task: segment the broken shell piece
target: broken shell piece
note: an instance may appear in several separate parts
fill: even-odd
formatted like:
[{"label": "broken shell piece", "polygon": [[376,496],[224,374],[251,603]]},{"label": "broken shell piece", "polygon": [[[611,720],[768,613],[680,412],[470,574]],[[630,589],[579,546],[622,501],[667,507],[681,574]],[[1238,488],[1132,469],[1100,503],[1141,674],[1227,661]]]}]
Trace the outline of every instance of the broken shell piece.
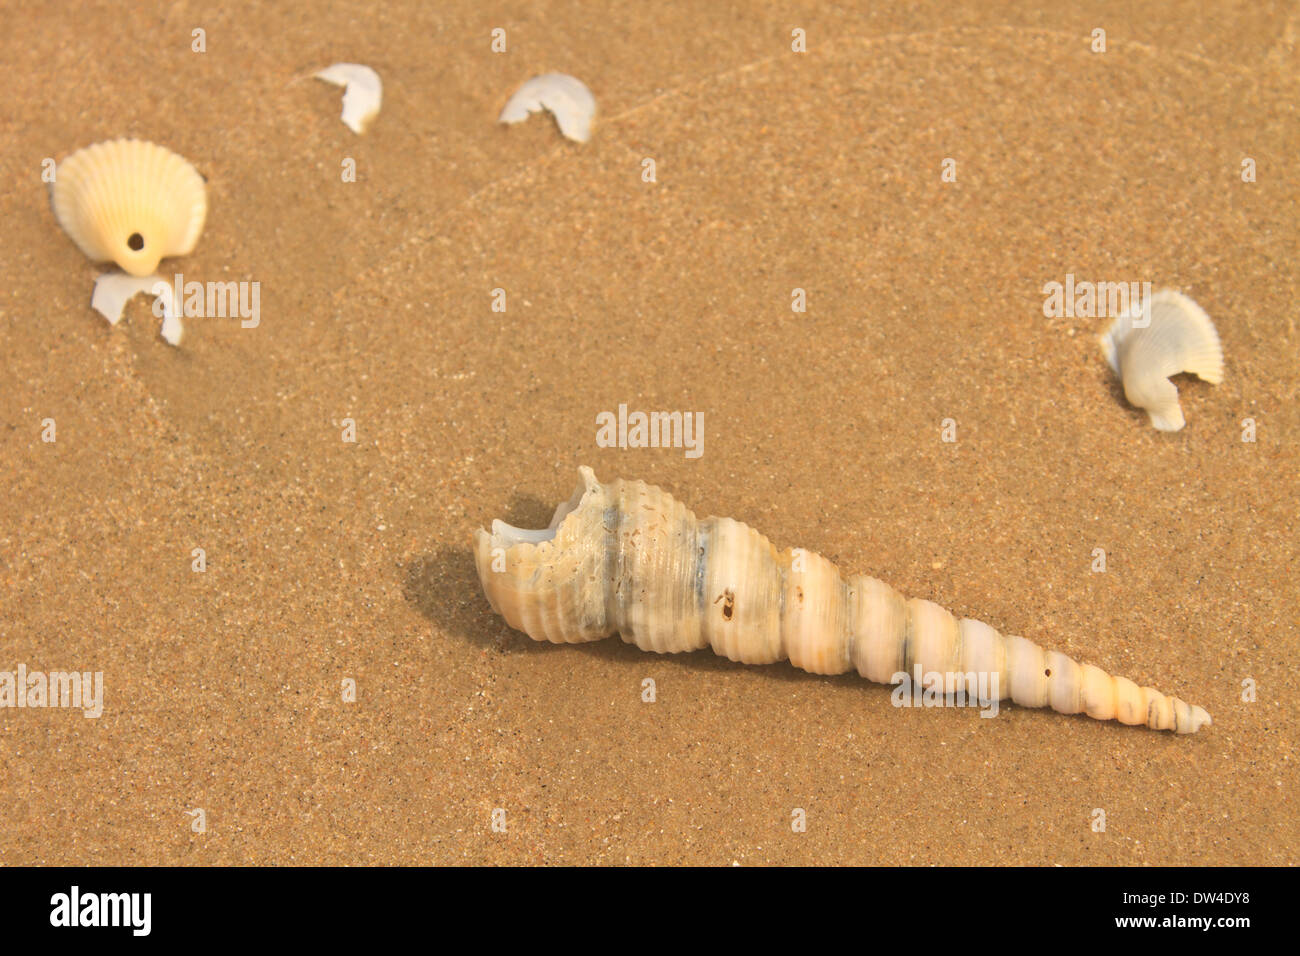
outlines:
[{"label": "broken shell piece", "polygon": [[188,254],[195,247],[206,219],[207,203],[204,179],[187,160],[165,148],[146,141],[122,139],[98,143],[73,153],[58,165],[52,190],[52,205],[58,223],[92,261],[113,261],[132,276],[151,276],[163,257]]},{"label": "broken shell piece", "polygon": [[529,79],[512,96],[499,116],[498,122],[512,124],[526,120],[531,113],[547,110],[552,113],[562,134],[572,140],[585,143],[589,140],[596,107],[595,99],[587,87],[573,76],[557,73],[549,73]]},{"label": "broken shell piece", "polygon": [[1188,296],[1168,289],[1152,294],[1145,308],[1123,313],[1099,339],[1109,365],[1121,376],[1126,398],[1130,403],[1147,411],[1153,426],[1160,431],[1177,431],[1184,427],[1185,422],[1178,400],[1178,390],[1168,377],[1187,371],[1212,384],[1219,384],[1223,379],[1223,358],[1220,340],[1209,315]]},{"label": "broken shell piece", "polygon": [[314,74],[317,78],[332,84],[345,87],[342,103],[342,121],[357,134],[362,134],[380,110],[382,99],[382,83],[377,72],[368,66],[350,63],[337,63]]},{"label": "broken shell piece", "polygon": [[[91,305],[114,326],[119,322],[127,302],[138,293],[146,292],[161,300],[163,315],[161,335],[170,345],[179,346],[183,331],[180,320],[176,312],[172,287],[167,281],[156,275],[137,277],[118,272],[111,272],[99,276],[95,281]],[[156,302],[154,312],[159,311]]]}]

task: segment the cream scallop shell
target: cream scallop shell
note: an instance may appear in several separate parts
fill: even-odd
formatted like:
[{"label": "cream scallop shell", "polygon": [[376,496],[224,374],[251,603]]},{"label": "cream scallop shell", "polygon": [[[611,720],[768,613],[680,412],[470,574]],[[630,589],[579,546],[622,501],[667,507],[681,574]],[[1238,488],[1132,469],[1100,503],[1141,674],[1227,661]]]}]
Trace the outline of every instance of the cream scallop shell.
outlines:
[{"label": "cream scallop shell", "polygon": [[59,224],[92,261],[112,261],[134,277],[153,274],[164,257],[191,253],[203,228],[207,207],[204,179],[186,159],[163,147],[137,139],[100,142],[75,152],[58,165],[52,192],[52,205]]},{"label": "cream scallop shell", "polygon": [[1130,403],[1147,411],[1153,426],[1160,431],[1177,431],[1184,427],[1185,422],[1178,399],[1178,390],[1168,377],[1188,371],[1213,385],[1223,381],[1223,354],[1218,334],[1208,314],[1187,295],[1164,289],[1151,296],[1146,310],[1121,314],[1101,338],[1101,346],[1109,364],[1121,376],[1126,398]]}]

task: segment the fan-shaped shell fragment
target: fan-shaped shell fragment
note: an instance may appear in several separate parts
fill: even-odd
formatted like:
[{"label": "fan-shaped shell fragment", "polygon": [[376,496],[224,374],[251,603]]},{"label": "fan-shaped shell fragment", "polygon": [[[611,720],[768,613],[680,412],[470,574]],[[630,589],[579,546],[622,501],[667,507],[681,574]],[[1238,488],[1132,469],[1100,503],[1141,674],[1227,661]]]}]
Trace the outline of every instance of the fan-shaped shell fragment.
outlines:
[{"label": "fan-shaped shell fragment", "polygon": [[1109,364],[1121,376],[1126,398],[1130,403],[1147,411],[1153,426],[1161,431],[1177,431],[1184,427],[1185,421],[1178,399],[1178,389],[1168,377],[1187,371],[1214,385],[1223,381],[1223,354],[1218,334],[1208,314],[1187,295],[1167,290],[1151,295],[1147,310],[1122,314],[1101,337],[1101,346]]},{"label": "fan-shaped shell fragment", "polygon": [[208,209],[204,179],[188,161],[164,147],[146,141],[121,139],[94,144],[71,154],[57,168],[52,189],[52,205],[58,223],[93,262],[113,261],[130,275],[141,277],[153,274],[163,258],[191,253],[202,231]]}]

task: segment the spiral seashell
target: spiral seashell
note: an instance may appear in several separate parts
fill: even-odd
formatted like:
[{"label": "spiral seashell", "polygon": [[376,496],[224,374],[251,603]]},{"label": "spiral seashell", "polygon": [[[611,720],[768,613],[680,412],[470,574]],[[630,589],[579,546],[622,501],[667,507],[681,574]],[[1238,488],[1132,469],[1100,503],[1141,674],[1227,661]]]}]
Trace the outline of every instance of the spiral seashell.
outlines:
[{"label": "spiral seashell", "polygon": [[1164,289],[1149,298],[1149,318],[1127,312],[1117,318],[1100,340],[1109,365],[1121,376],[1126,398],[1131,404],[1146,410],[1154,427],[1162,431],[1177,431],[1184,427],[1185,421],[1178,399],[1178,390],[1168,377],[1187,371],[1214,385],[1223,381],[1223,354],[1218,334],[1208,314],[1187,295]]},{"label": "spiral seashell", "polygon": [[942,694],[975,693],[980,674],[990,678],[982,684],[1018,704],[1189,734],[1212,722],[1205,710],[1052,651],[969,618],[958,620],[932,601],[904,598],[883,582],[864,575],[845,579],[827,559],[799,548],[779,553],[764,536],[739,521],[713,517],[702,520],[661,489],[636,481],[599,482],[590,468],[582,467],[580,485],[571,499],[559,506],[547,530],[517,529],[499,520],[476,532],[475,553],[481,583],[492,609],[534,640],[564,643],[595,641],[615,633],[643,650],[671,653],[707,648],[732,660],[761,665],[787,659],[796,667],[817,674],[840,674],[852,669],[874,682],[899,683],[914,672],[943,675]]},{"label": "spiral seashell", "polygon": [[590,91],[581,81],[567,74],[547,73],[528,80],[513,94],[499,116],[498,122],[512,124],[526,120],[531,113],[545,110],[552,113],[562,134],[570,140],[585,142],[589,140],[597,104]]},{"label": "spiral seashell", "polygon": [[188,161],[164,147],[140,140],[122,139],[98,143],[75,152],[58,165],[52,190],[52,205],[58,223],[92,261],[114,261],[128,274],[140,277],[152,275],[163,257],[188,254],[195,247],[206,218],[207,202],[204,180]]}]

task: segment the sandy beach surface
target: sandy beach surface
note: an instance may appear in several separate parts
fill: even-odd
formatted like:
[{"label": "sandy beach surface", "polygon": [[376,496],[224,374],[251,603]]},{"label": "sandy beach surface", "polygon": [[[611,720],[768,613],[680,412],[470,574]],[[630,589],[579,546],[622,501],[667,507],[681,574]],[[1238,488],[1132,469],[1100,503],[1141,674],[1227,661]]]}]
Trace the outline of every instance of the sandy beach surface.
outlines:
[{"label": "sandy beach surface", "polygon": [[[0,670],[103,672],[103,715],[62,708],[0,708],[0,864],[795,863],[1161,865],[1300,862],[1297,755],[1297,476],[1300,16],[1296,3],[903,4],[612,3],[294,3],[6,4],[0,49],[12,94],[0,119],[0,255],[7,281],[0,288]],[[703,516],[726,515],[916,596],[1206,707],[1215,724],[1188,737],[1008,705],[991,721],[972,709],[896,709],[886,686],[697,654],[659,657],[612,640],[574,647],[538,645],[491,613],[473,569],[472,532],[496,518],[539,528],[576,484],[578,465],[663,486]],[[179,350],[164,343],[145,296],[112,328],[88,306],[98,273],[53,220],[41,162],[122,135],[174,148],[207,177],[211,212],[197,249],[161,269],[189,280],[259,283],[260,324],[193,316]],[[1129,404],[1096,343],[1109,318],[1043,316],[1045,282],[1147,281],[1191,294],[1217,322],[1227,361],[1222,385],[1178,378],[1186,429],[1160,434]],[[546,115],[507,129],[494,119],[519,82],[552,69],[582,78],[601,109],[591,143],[567,143]],[[704,450],[598,448],[596,416],[619,407],[702,413]],[[384,78],[384,108],[363,137],[340,123],[340,91],[310,76],[338,60],[370,64]]]}]

